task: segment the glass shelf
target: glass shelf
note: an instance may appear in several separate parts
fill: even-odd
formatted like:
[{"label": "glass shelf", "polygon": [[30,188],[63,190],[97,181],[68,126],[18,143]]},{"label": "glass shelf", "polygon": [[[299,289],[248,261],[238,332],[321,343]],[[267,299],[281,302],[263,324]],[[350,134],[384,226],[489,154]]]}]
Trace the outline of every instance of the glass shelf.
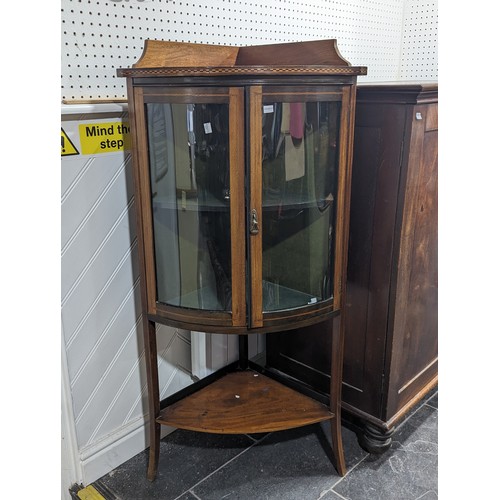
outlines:
[{"label": "glass shelf", "polygon": [[278,208],[285,209],[297,209],[318,208],[322,210],[333,203],[333,195],[330,194],[328,197],[321,199],[315,198],[311,198],[308,196],[300,196],[293,194],[289,195],[286,195],[282,197],[273,199],[271,196],[264,196],[263,206],[263,210],[274,210]]},{"label": "glass shelf", "polygon": [[154,208],[170,210],[179,210],[199,212],[216,211],[227,211],[229,206],[229,199],[227,202],[223,202],[214,197],[209,195],[203,199],[198,197],[178,197],[174,198],[164,197],[153,197],[153,206]]},{"label": "glass shelf", "polygon": [[214,287],[204,287],[195,291],[170,299],[168,304],[185,308],[211,310],[224,310],[223,305],[217,296]]},{"label": "glass shelf", "polygon": [[320,300],[315,296],[281,285],[264,280],[263,283],[263,307],[264,311],[271,311],[291,309],[317,303]]}]

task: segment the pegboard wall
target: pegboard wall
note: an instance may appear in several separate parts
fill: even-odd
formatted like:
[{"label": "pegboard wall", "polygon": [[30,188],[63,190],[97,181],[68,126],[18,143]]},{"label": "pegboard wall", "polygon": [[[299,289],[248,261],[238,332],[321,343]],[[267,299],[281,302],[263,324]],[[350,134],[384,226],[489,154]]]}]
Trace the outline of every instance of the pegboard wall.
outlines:
[{"label": "pegboard wall", "polygon": [[401,53],[401,64],[400,77],[403,79],[437,79],[438,69],[438,10],[436,1],[406,0]]},{"label": "pegboard wall", "polygon": [[[125,80],[116,76],[116,68],[131,66],[141,56],[145,39],[151,39],[241,46],[320,39],[337,38],[340,53],[354,65],[368,66],[368,75],[359,81],[390,81],[406,79],[437,79],[437,0],[424,3],[420,0],[201,0],[62,0],[61,26],[62,30],[62,97],[63,101],[124,99],[126,95]],[[427,19],[425,27],[420,17]]]}]

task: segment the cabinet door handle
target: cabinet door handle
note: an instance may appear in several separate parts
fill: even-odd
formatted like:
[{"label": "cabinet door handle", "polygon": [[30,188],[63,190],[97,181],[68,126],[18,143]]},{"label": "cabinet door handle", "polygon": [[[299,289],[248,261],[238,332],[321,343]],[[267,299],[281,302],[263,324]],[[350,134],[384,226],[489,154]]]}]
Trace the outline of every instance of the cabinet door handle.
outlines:
[{"label": "cabinet door handle", "polygon": [[257,235],[259,231],[259,226],[257,216],[257,210],[252,208],[251,213],[250,230],[250,234],[255,235]]}]

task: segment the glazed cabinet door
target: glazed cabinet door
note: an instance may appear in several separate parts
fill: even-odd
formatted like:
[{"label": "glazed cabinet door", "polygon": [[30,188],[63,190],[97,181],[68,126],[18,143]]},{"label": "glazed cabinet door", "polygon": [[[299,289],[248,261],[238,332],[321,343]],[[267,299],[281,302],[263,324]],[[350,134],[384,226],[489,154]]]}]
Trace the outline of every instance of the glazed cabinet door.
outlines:
[{"label": "glazed cabinet door", "polygon": [[252,328],[286,324],[329,313],[339,308],[342,255],[342,241],[341,220],[344,207],[345,182],[347,163],[347,143],[349,86],[297,87],[256,86],[249,89],[250,141],[250,193],[248,211],[250,262],[250,324]]},{"label": "glazed cabinet door", "polygon": [[196,325],[242,326],[246,324],[244,221],[244,125],[241,119],[244,109],[244,91],[240,88],[213,88],[137,87],[134,95],[136,119],[140,127],[148,133],[137,136],[140,192],[140,208],[143,213],[142,241],[145,267],[148,313],[156,317],[164,316],[196,329]]}]

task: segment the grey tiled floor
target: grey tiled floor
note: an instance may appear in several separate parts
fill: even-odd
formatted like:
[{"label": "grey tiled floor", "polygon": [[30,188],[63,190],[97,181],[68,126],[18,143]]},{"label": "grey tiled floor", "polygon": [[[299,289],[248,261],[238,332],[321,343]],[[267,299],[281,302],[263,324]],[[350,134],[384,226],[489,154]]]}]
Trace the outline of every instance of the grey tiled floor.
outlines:
[{"label": "grey tiled floor", "polygon": [[381,456],[369,455],[359,447],[354,433],[343,427],[343,437],[348,473],[344,478],[340,478],[332,466],[328,426],[321,424],[263,435],[215,435],[176,430],[161,441],[158,477],[153,483],[146,480],[147,452],[141,453],[93,484],[107,500],[119,499],[126,500],[158,499],[169,500],[220,500],[224,499],[253,500],[396,500],[435,500],[438,496],[438,453],[438,393],[434,392],[416,408],[395,432],[391,448]]}]

